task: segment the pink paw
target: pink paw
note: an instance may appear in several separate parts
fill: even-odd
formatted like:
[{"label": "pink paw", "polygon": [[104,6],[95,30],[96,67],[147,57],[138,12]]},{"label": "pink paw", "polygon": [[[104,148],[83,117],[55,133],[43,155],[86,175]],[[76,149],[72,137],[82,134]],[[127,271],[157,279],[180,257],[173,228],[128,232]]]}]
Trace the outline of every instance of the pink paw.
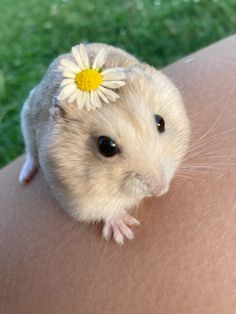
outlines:
[{"label": "pink paw", "polygon": [[138,220],[128,214],[125,214],[124,216],[117,218],[106,220],[103,228],[103,237],[108,240],[113,235],[114,240],[119,244],[123,244],[124,242],[124,236],[131,240],[134,239],[134,235],[132,230],[131,230],[129,226],[134,225],[138,225],[140,224]]},{"label": "pink paw", "polygon": [[20,173],[19,178],[19,182],[23,184],[29,183],[33,177],[36,173],[38,169],[38,165],[36,161],[35,161],[33,157],[29,156],[27,156],[23,166]]}]

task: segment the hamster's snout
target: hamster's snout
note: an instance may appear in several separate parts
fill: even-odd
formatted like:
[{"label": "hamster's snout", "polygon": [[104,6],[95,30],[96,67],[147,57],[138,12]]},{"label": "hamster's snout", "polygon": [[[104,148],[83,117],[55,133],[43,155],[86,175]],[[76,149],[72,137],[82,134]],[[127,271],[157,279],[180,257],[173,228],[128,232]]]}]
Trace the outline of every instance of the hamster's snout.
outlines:
[{"label": "hamster's snout", "polygon": [[150,197],[152,196],[159,197],[165,194],[169,189],[169,182],[166,182],[164,175],[159,175],[158,177],[154,178],[153,176],[151,177],[139,174],[136,174],[135,178],[139,181],[139,185],[146,193],[146,197]]}]

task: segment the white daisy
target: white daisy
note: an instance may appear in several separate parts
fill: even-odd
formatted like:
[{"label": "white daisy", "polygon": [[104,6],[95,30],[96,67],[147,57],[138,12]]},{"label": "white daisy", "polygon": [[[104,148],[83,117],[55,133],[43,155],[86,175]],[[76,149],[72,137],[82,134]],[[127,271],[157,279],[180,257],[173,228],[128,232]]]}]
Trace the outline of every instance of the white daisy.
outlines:
[{"label": "white daisy", "polygon": [[72,48],[71,52],[74,60],[72,61],[64,58],[60,60],[60,69],[63,75],[63,79],[61,83],[61,90],[58,99],[61,100],[66,100],[70,103],[76,102],[79,109],[86,107],[87,110],[95,109],[101,107],[102,103],[103,102],[107,103],[116,101],[120,96],[111,89],[117,89],[124,85],[125,85],[125,74],[123,68],[112,68],[104,70],[102,69],[107,59],[107,54],[105,49],[100,50],[96,56],[91,67],[87,51],[84,45],[81,44]]}]

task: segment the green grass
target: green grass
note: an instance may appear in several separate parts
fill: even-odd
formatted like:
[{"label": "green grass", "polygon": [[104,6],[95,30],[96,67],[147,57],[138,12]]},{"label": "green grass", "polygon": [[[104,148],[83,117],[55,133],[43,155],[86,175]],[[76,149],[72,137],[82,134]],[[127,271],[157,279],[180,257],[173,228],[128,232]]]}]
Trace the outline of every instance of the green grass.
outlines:
[{"label": "green grass", "polygon": [[161,67],[177,59],[226,36],[236,32],[236,0],[215,1],[209,0],[194,1],[180,0],[122,0],[118,1],[104,0],[19,0],[0,0],[0,166],[4,165],[23,152],[23,144],[19,124],[19,113],[23,102],[31,88],[39,81],[52,59],[62,52],[69,51],[72,46],[82,41],[89,42],[104,42],[119,46],[130,52],[154,66]]}]

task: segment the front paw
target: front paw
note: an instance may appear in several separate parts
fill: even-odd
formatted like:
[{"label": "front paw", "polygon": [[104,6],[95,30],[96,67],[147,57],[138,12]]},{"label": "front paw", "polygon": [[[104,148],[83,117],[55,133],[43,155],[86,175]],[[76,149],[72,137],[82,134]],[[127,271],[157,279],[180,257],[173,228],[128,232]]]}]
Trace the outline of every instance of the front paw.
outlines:
[{"label": "front paw", "polygon": [[19,182],[23,184],[29,183],[37,172],[38,168],[38,164],[33,157],[29,156],[27,156],[23,166],[20,173],[19,178]]},{"label": "front paw", "polygon": [[123,244],[124,242],[124,237],[126,237],[130,240],[134,240],[134,234],[130,227],[129,226],[135,225],[139,225],[140,224],[138,220],[126,213],[125,215],[118,217],[110,219],[105,220],[103,230],[103,237],[108,240],[109,239],[113,236],[114,240],[119,244]]}]

